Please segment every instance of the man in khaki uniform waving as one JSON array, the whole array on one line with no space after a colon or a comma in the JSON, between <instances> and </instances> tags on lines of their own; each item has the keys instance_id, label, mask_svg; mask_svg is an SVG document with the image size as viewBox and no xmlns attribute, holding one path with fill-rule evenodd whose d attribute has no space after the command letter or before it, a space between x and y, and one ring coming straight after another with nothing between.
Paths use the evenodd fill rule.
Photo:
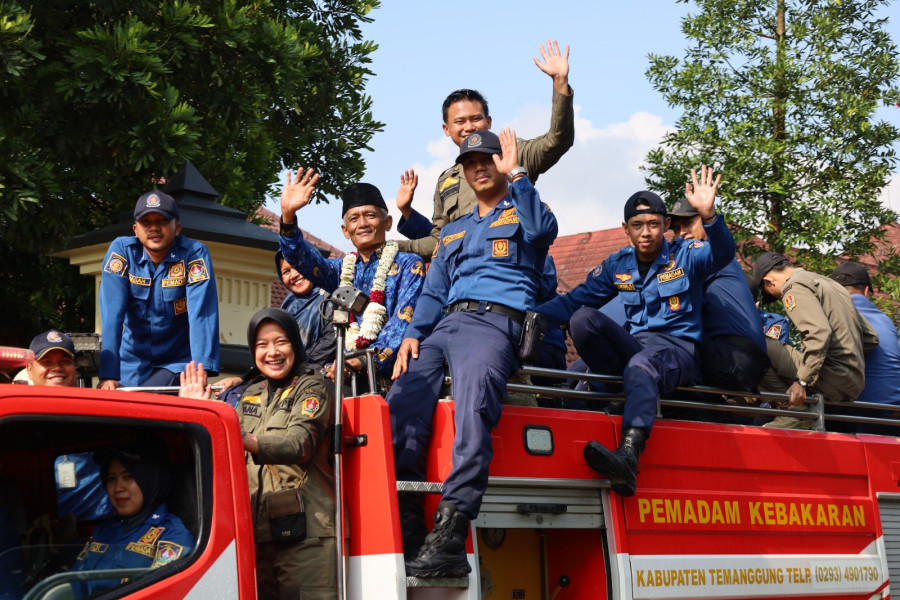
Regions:
<instances>
[{"instance_id":1,"label":"man in khaki uniform waving","mask_svg":"<svg viewBox=\"0 0 900 600\"><path fill-rule=\"evenodd\" d=\"M853 402L863 389L865 382L865 355L879 344L877 334L854 306L849 294L841 285L829 278L794 267L785 256L774 252L766 252L754 263L753 280L761 289L764 304L780 297L789 318L800 335L801 351L770 338L767 339L767 350L773 365L760 384L761 391L786 392L790 397L789 408L808 411L807 392L821 393L828 401ZM809 429L812 421L787 417L777 417L766 427Z\"/></svg>"},{"instance_id":2,"label":"man in khaki uniform waving","mask_svg":"<svg viewBox=\"0 0 900 600\"><path fill-rule=\"evenodd\" d=\"M401 176L401 187L397 197L397 206L402 215L397 230L409 239L398 242L401 251L415 253L429 261L435 249L441 228L473 210L477 203L475 194L462 175L461 165L456 164L443 172L439 178L434 192L434 213L431 221L411 207L413 193L418 177L411 169ZM553 92L550 129L547 133L530 140L517 139L518 162L522 170L534 184L540 175L550 169L574 143L575 132L574 125L573 91L568 82L568 45L562 55L556 41L547 40L546 48L540 46L542 60L533 59L538 68L552 78ZM467 89L460 89L450 94L442 104L443 131L458 147L474 131L492 128L487 101L478 91Z\"/></svg>"}]
</instances>

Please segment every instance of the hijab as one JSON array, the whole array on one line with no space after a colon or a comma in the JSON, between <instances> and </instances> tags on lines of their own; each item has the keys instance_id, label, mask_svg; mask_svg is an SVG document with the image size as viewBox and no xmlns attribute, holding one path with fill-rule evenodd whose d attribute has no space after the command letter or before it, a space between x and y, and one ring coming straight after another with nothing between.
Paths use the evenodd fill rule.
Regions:
<instances>
[{"instance_id":1,"label":"hijab","mask_svg":"<svg viewBox=\"0 0 900 600\"><path fill-rule=\"evenodd\" d=\"M119 460L137 483L143 495L143 503L137 514L127 517L121 517L126 532L134 529L141 524L163 504L168 497L171 490L170 464L168 458L168 448L162 439L153 434L145 432L137 435L135 441L95 452L93 461L100 465L102 480L105 484L110 464L113 459Z\"/></svg>"},{"instance_id":2,"label":"hijab","mask_svg":"<svg viewBox=\"0 0 900 600\"><path fill-rule=\"evenodd\" d=\"M255 357L254 349L256 345L257 332L262 324L266 321L272 321L279 325L285 332L294 351L294 362L289 377L299 372L300 368L307 360L307 356L298 325L293 316L286 310L279 308L266 308L258 312L252 317L248 326L248 346L251 352L251 356Z\"/></svg>"}]
</instances>

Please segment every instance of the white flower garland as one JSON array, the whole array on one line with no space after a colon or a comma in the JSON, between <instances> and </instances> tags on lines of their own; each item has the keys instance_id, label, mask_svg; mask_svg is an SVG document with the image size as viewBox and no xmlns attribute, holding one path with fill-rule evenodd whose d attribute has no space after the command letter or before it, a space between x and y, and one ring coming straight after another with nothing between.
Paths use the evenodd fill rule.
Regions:
<instances>
[{"instance_id":1,"label":"white flower garland","mask_svg":"<svg viewBox=\"0 0 900 600\"><path fill-rule=\"evenodd\" d=\"M393 264L399 250L398 243L389 240L383 248L370 293L370 301L365 310L362 317L362 326L357 320L350 324L345 341L345 350L351 351L368 347L376 339L386 323L387 315L384 292L388 273ZM340 280L341 286L352 286L358 257L358 253L354 252L346 255L343 259Z\"/></svg>"}]
</instances>

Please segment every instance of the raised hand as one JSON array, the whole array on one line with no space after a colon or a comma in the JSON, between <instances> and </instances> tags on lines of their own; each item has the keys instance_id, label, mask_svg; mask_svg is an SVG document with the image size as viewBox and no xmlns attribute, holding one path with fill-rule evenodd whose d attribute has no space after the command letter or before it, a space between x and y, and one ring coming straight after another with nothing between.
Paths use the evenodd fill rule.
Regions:
<instances>
[{"instance_id":1,"label":"raised hand","mask_svg":"<svg viewBox=\"0 0 900 600\"><path fill-rule=\"evenodd\" d=\"M296 174L292 181L292 173L288 169L285 185L282 191L281 198L282 221L287 224L294 222L296 212L308 204L315 190L315 186L319 179L319 175L311 167L303 174L302 167L297 169Z\"/></svg>"},{"instance_id":2,"label":"raised hand","mask_svg":"<svg viewBox=\"0 0 900 600\"><path fill-rule=\"evenodd\" d=\"M185 370L180 375L180 380L179 397L202 399L211 399L211 387L208 383L207 374L203 367L202 363L197 364L193 360L185 366Z\"/></svg>"},{"instance_id":3,"label":"raised hand","mask_svg":"<svg viewBox=\"0 0 900 600\"><path fill-rule=\"evenodd\" d=\"M696 170L691 169L691 182L685 184L685 196L688 201L698 212L703 220L706 221L715 217L715 199L717 188L721 180L721 174L718 174L713 181L714 170L702 164L700 178L698 182Z\"/></svg>"},{"instance_id":4,"label":"raised hand","mask_svg":"<svg viewBox=\"0 0 900 600\"><path fill-rule=\"evenodd\" d=\"M405 218L408 218L412 210L411 206L415 189L418 183L418 176L412 169L408 169L400 176L401 184L396 196L396 205L398 209Z\"/></svg>"},{"instance_id":5,"label":"raised hand","mask_svg":"<svg viewBox=\"0 0 900 600\"><path fill-rule=\"evenodd\" d=\"M507 175L515 168L519 166L517 150L517 142L514 130L510 128L505 128L498 135L500 141L502 156L496 154L492 155L496 167L501 174Z\"/></svg>"},{"instance_id":6,"label":"raised hand","mask_svg":"<svg viewBox=\"0 0 900 600\"><path fill-rule=\"evenodd\" d=\"M569 46L566 44L564 56L560 51L558 43L554 40L546 40L546 50L543 44L539 45L540 52L543 62L534 57L533 60L540 70L553 78L555 88L561 93L568 94L569 90L568 85L568 79L569 65L568 61L569 51Z\"/></svg>"}]
</instances>

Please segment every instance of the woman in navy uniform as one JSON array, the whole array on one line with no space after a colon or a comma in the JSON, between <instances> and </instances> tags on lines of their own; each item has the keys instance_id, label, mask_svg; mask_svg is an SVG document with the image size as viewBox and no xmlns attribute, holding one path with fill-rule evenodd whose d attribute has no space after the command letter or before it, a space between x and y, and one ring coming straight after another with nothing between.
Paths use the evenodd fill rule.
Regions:
<instances>
[{"instance_id":1,"label":"woman in navy uniform","mask_svg":"<svg viewBox=\"0 0 900 600\"><path fill-rule=\"evenodd\" d=\"M195 540L179 518L168 510L166 503L171 487L167 447L161 439L153 435L144 434L131 444L95 453L94 460L100 465L102 480L106 482L106 491L118 516L99 524L77 558L73 567L73 571L83 571L130 568L157 568L188 555L194 546ZM72 584L77 597L93 596L124 581L118 578L113 580L90 580Z\"/></svg>"}]
</instances>

